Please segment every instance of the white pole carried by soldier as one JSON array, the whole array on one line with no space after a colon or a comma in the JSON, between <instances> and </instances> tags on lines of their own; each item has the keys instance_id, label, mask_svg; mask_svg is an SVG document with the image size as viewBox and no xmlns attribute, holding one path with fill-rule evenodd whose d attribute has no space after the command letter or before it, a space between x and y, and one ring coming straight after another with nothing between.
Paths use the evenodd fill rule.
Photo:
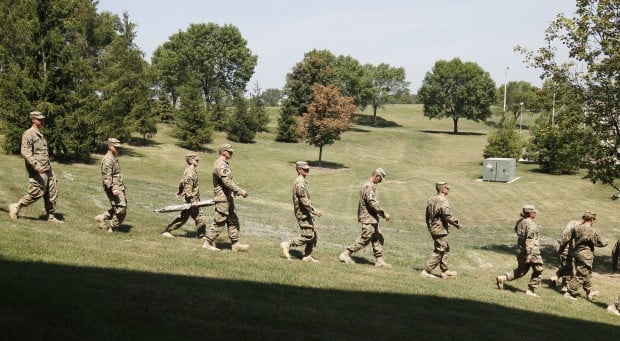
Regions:
<instances>
[{"instance_id":1,"label":"white pole carried by soldier","mask_svg":"<svg viewBox=\"0 0 620 341\"><path fill-rule=\"evenodd\" d=\"M22 208L30 205L42 197L43 197L48 222L63 223L54 216L58 194L57 189L57 180L51 166L46 139L41 131L45 124L45 117L40 111L34 111L29 114L31 122L31 127L24 132L22 136L21 147L21 154L24 158L25 164L29 179L28 192L18 202L9 205L9 214L12 219L17 219Z\"/></svg>"},{"instance_id":2,"label":"white pole carried by soldier","mask_svg":"<svg viewBox=\"0 0 620 341\"><path fill-rule=\"evenodd\" d=\"M122 145L118 139L114 138L107 139L108 150L102 159L101 164L102 184L106 195L110 203L111 208L105 212L96 216L95 219L99 224L100 228L112 232L117 229L124 220L127 213L127 203L123 173L118 158L118 152ZM110 226L106 226L106 220L110 220Z\"/></svg>"}]
</instances>

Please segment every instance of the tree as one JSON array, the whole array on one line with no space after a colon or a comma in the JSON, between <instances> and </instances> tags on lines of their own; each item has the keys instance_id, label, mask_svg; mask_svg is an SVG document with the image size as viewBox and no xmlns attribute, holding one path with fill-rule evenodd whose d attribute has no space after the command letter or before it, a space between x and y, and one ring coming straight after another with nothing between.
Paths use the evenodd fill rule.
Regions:
<instances>
[{"instance_id":1,"label":"tree","mask_svg":"<svg viewBox=\"0 0 620 341\"><path fill-rule=\"evenodd\" d=\"M365 76L371 86L363 87L363 92L361 102L361 106L370 105L373 109L373 116L374 124L376 124L376 119L377 109L382 107L391 101L394 101L401 96L409 92L408 87L410 83L406 81L405 69L401 67L392 67L388 64L382 63L377 66L369 64L365 64Z\"/></svg>"},{"instance_id":2,"label":"tree","mask_svg":"<svg viewBox=\"0 0 620 341\"><path fill-rule=\"evenodd\" d=\"M301 117L297 118L297 126L298 132L302 139L311 145L319 147L319 167L321 167L323 147L331 144L340 139L340 135L351 127L353 116L356 110L353 97L343 97L338 87L332 85L324 86L316 83L313 87L313 100L308 107L308 112Z\"/></svg>"},{"instance_id":3,"label":"tree","mask_svg":"<svg viewBox=\"0 0 620 341\"><path fill-rule=\"evenodd\" d=\"M202 144L208 143L212 141L213 132L213 128L210 122L205 104L202 98L201 92L199 87L189 85L185 85L178 88L180 96L180 108L174 122L175 126L173 130L173 137L180 139L180 145L191 150L198 150L202 149Z\"/></svg>"},{"instance_id":4,"label":"tree","mask_svg":"<svg viewBox=\"0 0 620 341\"><path fill-rule=\"evenodd\" d=\"M239 93L243 93L249 80L254 72L258 56L252 54L240 32L235 26L229 25L220 26L213 23L206 24L191 24L186 32L180 32L171 36L169 41L158 47L154 52L152 62L161 88L171 94L174 104L176 104L176 94L180 85L198 86L202 93L206 104L212 112L218 126L223 127L222 122L226 119L223 102L228 98L233 98Z\"/></svg>"},{"instance_id":5,"label":"tree","mask_svg":"<svg viewBox=\"0 0 620 341\"><path fill-rule=\"evenodd\" d=\"M488 73L475 63L471 62L462 62L459 58L455 58L450 61L441 60L436 62L432 70L427 73L418 92L418 99L424 106L424 115L431 119L435 118L440 119L446 117L453 118L453 132L458 134L458 119L463 118L475 121L483 121L490 117L492 113L489 106L495 102L495 84Z\"/></svg>"},{"instance_id":6,"label":"tree","mask_svg":"<svg viewBox=\"0 0 620 341\"><path fill-rule=\"evenodd\" d=\"M171 99L164 91L160 91L157 99L154 106L154 111L159 117L160 122L169 123L174 119L176 109L172 105Z\"/></svg>"},{"instance_id":7,"label":"tree","mask_svg":"<svg viewBox=\"0 0 620 341\"><path fill-rule=\"evenodd\" d=\"M512 112L515 118L519 117L523 107L527 108L531 110L535 109L536 95L538 88L532 86L529 82L521 81L511 81L506 84L506 110ZM498 87L496 97L498 99L503 99L504 86L503 84Z\"/></svg>"},{"instance_id":8,"label":"tree","mask_svg":"<svg viewBox=\"0 0 620 341\"><path fill-rule=\"evenodd\" d=\"M620 191L620 100L620 84L618 77L620 68L620 2L613 0L577 0L575 16L570 18L560 13L545 32L545 46L534 52L519 46L515 48L524 55L527 63L542 70L541 78L550 79L555 83L569 85L582 104L581 111L581 121L592 129L596 137L597 145L589 151L590 161L586 165L588 172L587 177L594 183L600 182L611 186ZM568 52L564 62L559 61L556 53L559 47Z\"/></svg>"},{"instance_id":9,"label":"tree","mask_svg":"<svg viewBox=\"0 0 620 341\"><path fill-rule=\"evenodd\" d=\"M255 128L256 132L268 132L269 117L267 113L266 106L262 95L260 85L259 87L258 81L253 88L249 102L249 109L248 109L250 120L255 123Z\"/></svg>"},{"instance_id":10,"label":"tree","mask_svg":"<svg viewBox=\"0 0 620 341\"><path fill-rule=\"evenodd\" d=\"M500 127L489 135L487 144L484 150L483 155L484 158L494 157L505 158L518 158L521 156L523 145L524 144L521 136L515 126L515 118L513 117L504 116L500 123Z\"/></svg>"},{"instance_id":11,"label":"tree","mask_svg":"<svg viewBox=\"0 0 620 341\"><path fill-rule=\"evenodd\" d=\"M262 92L260 97L263 102L264 102L266 106L270 107L274 107L279 106L283 96L282 90L273 88L269 88Z\"/></svg>"},{"instance_id":12,"label":"tree","mask_svg":"<svg viewBox=\"0 0 620 341\"><path fill-rule=\"evenodd\" d=\"M235 113L229 118L227 126L228 127L227 136L232 141L246 143L252 142L256 134L256 123L250 115L248 109L248 105L247 100L240 96L239 96L234 99L235 107Z\"/></svg>"}]
</instances>

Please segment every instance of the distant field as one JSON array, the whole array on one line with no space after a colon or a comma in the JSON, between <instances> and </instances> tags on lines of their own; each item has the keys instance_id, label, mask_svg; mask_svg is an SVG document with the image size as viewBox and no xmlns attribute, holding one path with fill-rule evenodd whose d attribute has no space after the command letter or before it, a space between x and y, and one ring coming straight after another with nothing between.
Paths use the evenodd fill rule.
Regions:
<instances>
[{"instance_id":1,"label":"distant field","mask_svg":"<svg viewBox=\"0 0 620 341\"><path fill-rule=\"evenodd\" d=\"M619 201L610 200L614 189L582 180L584 174L552 176L539 172L536 165L517 165L518 180L509 184L482 182L482 152L491 128L484 124L461 120L458 135L452 134L452 121L425 119L420 105L391 105L378 112L380 126L366 125L373 113L363 112L359 122L336 143L323 149L323 168L313 168L308 179L314 205L325 212L317 222L320 247L314 252L319 264L283 260L278 243L299 235L291 203L291 187L295 177L294 162L301 159L317 165L318 149L304 143L290 144L274 142L278 109L272 108L270 132L258 134L254 144L233 144L235 153L231 163L236 182L250 193L250 197L237 199L242 241L252 245L249 253L231 253L225 231L217 244L226 251L210 254L194 237L193 221L176 232L177 239L162 238L159 234L175 214L157 214L153 209L180 201L174 197L188 151L178 147L164 124L149 146L128 146L122 149L120 160L126 178L129 209L122 231L110 235L98 229L93 217L109 207L101 187L98 154L92 164L52 164L61 183L57 214L67 223L53 226L41 220L44 211L41 201L22 210L20 220L10 221L7 207L25 193L27 181L22 158L12 155L0 155L0 270L3 289L0 294L0 327L4 339L328 339L335 340L436 338L441 339L610 339L620 331L620 319L604 310L619 294L619 275L610 274L611 246L596 250L594 285L602 293L595 303L585 300L583 290L578 300L570 303L545 282L539 290L540 300L524 296L528 277L508 283L506 291L496 290L494 277L515 268L513 226L524 203L538 207L546 280L553 274L557 265L552 246L567 221L579 218L583 210L596 210L598 232L611 242L620 238ZM370 247L354 255L359 264L350 267L339 262L336 256L358 237L361 229L356 217L358 189L376 167L384 167L389 177L377 187L381 203L394 219L380 224L386 239L385 258L395 269L375 269ZM432 241L424 225L424 208L436 181L448 181L453 212L465 228L450 231L451 269L460 272L456 279L430 280L418 276L432 250ZM212 194L210 174L218 145L227 140L221 133L202 155L199 173L203 198ZM292 249L293 256L301 256L302 249ZM535 119L526 115L525 128Z\"/></svg>"}]
</instances>

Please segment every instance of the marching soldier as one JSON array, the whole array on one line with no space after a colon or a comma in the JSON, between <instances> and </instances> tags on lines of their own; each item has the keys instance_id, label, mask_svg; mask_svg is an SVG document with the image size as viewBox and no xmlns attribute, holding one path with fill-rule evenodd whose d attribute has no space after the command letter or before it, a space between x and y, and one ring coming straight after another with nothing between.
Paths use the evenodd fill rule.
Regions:
<instances>
[{"instance_id":1,"label":"marching soldier","mask_svg":"<svg viewBox=\"0 0 620 341\"><path fill-rule=\"evenodd\" d=\"M31 127L23 133L21 145L21 155L24 157L25 165L29 178L28 192L16 203L9 205L9 214L12 219L17 219L20 211L22 207L26 207L43 197L48 222L63 223L54 216L57 198L57 179L52 169L49 157L47 142L41 131L45 123L45 117L40 111L34 111L29 114L31 121Z\"/></svg>"},{"instance_id":2,"label":"marching soldier","mask_svg":"<svg viewBox=\"0 0 620 341\"><path fill-rule=\"evenodd\" d=\"M386 178L386 172L381 168L376 168L373 172L369 179L362 185L359 195L358 210L358 221L362 223L362 233L360 238L353 244L347 247L339 256L339 260L347 264L354 264L351 254L360 250L365 247L371 242L373 253L376 259L374 266L388 268L393 268L390 264L386 263L383 257L383 249L384 239L379 227L379 216L383 217L389 222L390 216L381 206L378 200L376 189L376 185Z\"/></svg>"},{"instance_id":3,"label":"marching soldier","mask_svg":"<svg viewBox=\"0 0 620 341\"><path fill-rule=\"evenodd\" d=\"M126 216L127 202L125 194L125 187L123 175L118 158L119 149L122 146L119 140L115 138L111 138L107 139L108 149L101 162L101 168L102 180L104 191L112 207L105 212L96 216L95 219L98 222L101 229L106 229L110 233L117 229L124 220ZM110 220L110 226L107 228L105 220Z\"/></svg>"},{"instance_id":4,"label":"marching soldier","mask_svg":"<svg viewBox=\"0 0 620 341\"><path fill-rule=\"evenodd\" d=\"M199 158L194 154L187 154L185 160L188 165L183 174L183 177L179 184L177 196L183 196L185 203L193 204L188 208L181 211L179 215L171 222L161 234L165 237L174 238L174 236L171 232L183 226L188 220L191 217L195 222L197 230L197 237L204 240L205 236L207 219L206 215L202 212L202 208L196 205L200 200L200 196L198 176L196 169L199 164Z\"/></svg>"},{"instance_id":5,"label":"marching soldier","mask_svg":"<svg viewBox=\"0 0 620 341\"><path fill-rule=\"evenodd\" d=\"M308 262L319 262L311 255L317 241L317 233L314 226L312 215L322 216L322 212L313 207L310 198L310 194L308 188L308 182L306 179L311 169L306 161L298 161L296 164L296 170L298 175L293 186L293 198L294 212L301 230L301 236L295 239L288 241L283 241L280 246L286 259L291 259L289 252L291 246L305 246L305 251L302 260Z\"/></svg>"}]
</instances>

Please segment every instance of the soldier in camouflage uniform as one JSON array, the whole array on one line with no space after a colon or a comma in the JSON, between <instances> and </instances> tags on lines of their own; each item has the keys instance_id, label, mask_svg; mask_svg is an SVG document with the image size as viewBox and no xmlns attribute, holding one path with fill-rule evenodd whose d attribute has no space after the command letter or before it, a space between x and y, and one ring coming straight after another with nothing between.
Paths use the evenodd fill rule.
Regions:
<instances>
[{"instance_id":1,"label":"soldier in camouflage uniform","mask_svg":"<svg viewBox=\"0 0 620 341\"><path fill-rule=\"evenodd\" d=\"M195 222L197 230L197 236L200 240L206 238L205 234L206 230L207 217L202 211L201 207L194 205L200 201L200 196L198 176L196 169L199 164L199 158L194 154L187 154L185 160L188 165L183 174L183 177L179 184L177 195L177 197L182 195L185 202L193 205L190 208L183 210L166 228L161 234L165 237L174 238L174 236L171 232L183 226L188 220L191 217Z\"/></svg>"},{"instance_id":2,"label":"soldier in camouflage uniform","mask_svg":"<svg viewBox=\"0 0 620 341\"><path fill-rule=\"evenodd\" d=\"M112 207L105 212L96 216L95 219L98 222L101 229L106 229L110 233L117 229L124 220L127 212L127 202L125 192L125 187L123 175L118 158L118 152L121 145L120 141L114 137L107 140L108 146L108 150L102 159L101 164L102 184L106 195ZM107 226L105 220L110 220L110 227Z\"/></svg>"},{"instance_id":3,"label":"soldier in camouflage uniform","mask_svg":"<svg viewBox=\"0 0 620 341\"><path fill-rule=\"evenodd\" d=\"M563 239L570 238L570 231L575 227L585 222L585 215L589 212L586 212L583 216L581 220L570 221L566 226L562 233L556 241L554 248L558 255L560 266L556 272L551 278L552 284L557 287L561 285L561 291L564 292L567 290L566 286L573 276L573 249L574 247L572 242L565 248L563 252L559 252L560 244Z\"/></svg>"},{"instance_id":4,"label":"soldier in camouflage uniform","mask_svg":"<svg viewBox=\"0 0 620 341\"><path fill-rule=\"evenodd\" d=\"M607 309L610 313L617 315L620 315L620 296L619 296L616 302L608 306Z\"/></svg>"},{"instance_id":5,"label":"soldier in camouflage uniform","mask_svg":"<svg viewBox=\"0 0 620 341\"><path fill-rule=\"evenodd\" d=\"M213 172L213 178L215 209L213 225L208 232L203 247L209 250L216 251L220 251L215 245L215 241L226 225L228 229L228 235L232 243L231 247L232 251L244 251L249 249L249 245L240 243L239 240L239 220L235 211L234 196L248 197L248 192L239 187L233 180L232 172L228 161L233 155L234 150L230 144L222 144L219 149L219 156L214 163Z\"/></svg>"},{"instance_id":6,"label":"soldier in camouflage uniform","mask_svg":"<svg viewBox=\"0 0 620 341\"><path fill-rule=\"evenodd\" d=\"M308 262L319 262L311 255L317 241L317 235L311 215L322 216L322 212L312 206L308 185L306 178L310 172L310 168L307 162L299 160L296 164L296 170L298 175L293 186L292 197L293 198L294 212L301 230L301 236L295 239L288 241L283 241L280 246L286 259L291 259L289 252L290 247L305 246L305 251L302 260Z\"/></svg>"},{"instance_id":7,"label":"soldier in camouflage uniform","mask_svg":"<svg viewBox=\"0 0 620 341\"><path fill-rule=\"evenodd\" d=\"M372 174L370 178L362 185L359 195L358 210L358 221L362 223L362 233L360 238L339 255L339 260L347 264L354 264L351 254L360 250L365 247L370 243L372 244L373 254L376 257L375 266L387 268L392 268L392 266L384 261L382 252L384 241L383 236L379 229L379 216L383 217L389 222L390 216L381 206L378 200L376 189L376 184L380 183L386 176L385 171L381 168L377 168Z\"/></svg>"},{"instance_id":8,"label":"soldier in camouflage uniform","mask_svg":"<svg viewBox=\"0 0 620 341\"><path fill-rule=\"evenodd\" d=\"M29 179L28 193L19 200L19 202L9 205L9 214L12 219L17 219L20 211L22 207L26 207L43 197L45 208L49 222L59 223L63 223L54 216L57 198L57 181L50 162L48 151L47 141L41 131L44 126L45 120L45 116L40 112L34 111L29 114L31 121L31 127L22 134L21 153L25 160L25 164Z\"/></svg>"},{"instance_id":9,"label":"soldier in camouflage uniform","mask_svg":"<svg viewBox=\"0 0 620 341\"><path fill-rule=\"evenodd\" d=\"M575 274L568 284L568 289L564 296L569 299L575 300L574 295L582 286L586 293L588 300L593 300L600 292L592 290L592 285L591 278L595 247L604 247L608 244L607 241L602 241L599 236L597 231L592 227L596 219L596 214L587 210L584 214L584 222L572 228L569 233L562 240L560 244L559 253L562 253L567 246L572 242L574 247L573 254L575 265Z\"/></svg>"},{"instance_id":10,"label":"soldier in camouflage uniform","mask_svg":"<svg viewBox=\"0 0 620 341\"><path fill-rule=\"evenodd\" d=\"M427 227L434 241L434 248L433 253L421 273L422 277L437 278L432 272L439 264L441 272L441 278L446 278L456 276L458 272L448 270L448 254L450 250L447 238L449 231L449 225L453 225L460 230L461 226L458 221L452 214L450 204L447 198L449 192L449 188L446 182L438 182L436 185L436 195L429 198L426 209L425 216Z\"/></svg>"},{"instance_id":11,"label":"soldier in camouflage uniform","mask_svg":"<svg viewBox=\"0 0 620 341\"><path fill-rule=\"evenodd\" d=\"M514 228L518 238L517 243L517 255L518 267L511 272L496 277L496 281L498 289L502 290L505 282L520 278L526 274L531 267L532 273L528 288L525 294L534 297L540 297L535 292L535 290L541 282L543 269L543 262L540 251L539 242L540 231L538 225L533 221L536 217L537 211L533 205L525 205L522 209L521 218L517 222Z\"/></svg>"}]
</instances>

